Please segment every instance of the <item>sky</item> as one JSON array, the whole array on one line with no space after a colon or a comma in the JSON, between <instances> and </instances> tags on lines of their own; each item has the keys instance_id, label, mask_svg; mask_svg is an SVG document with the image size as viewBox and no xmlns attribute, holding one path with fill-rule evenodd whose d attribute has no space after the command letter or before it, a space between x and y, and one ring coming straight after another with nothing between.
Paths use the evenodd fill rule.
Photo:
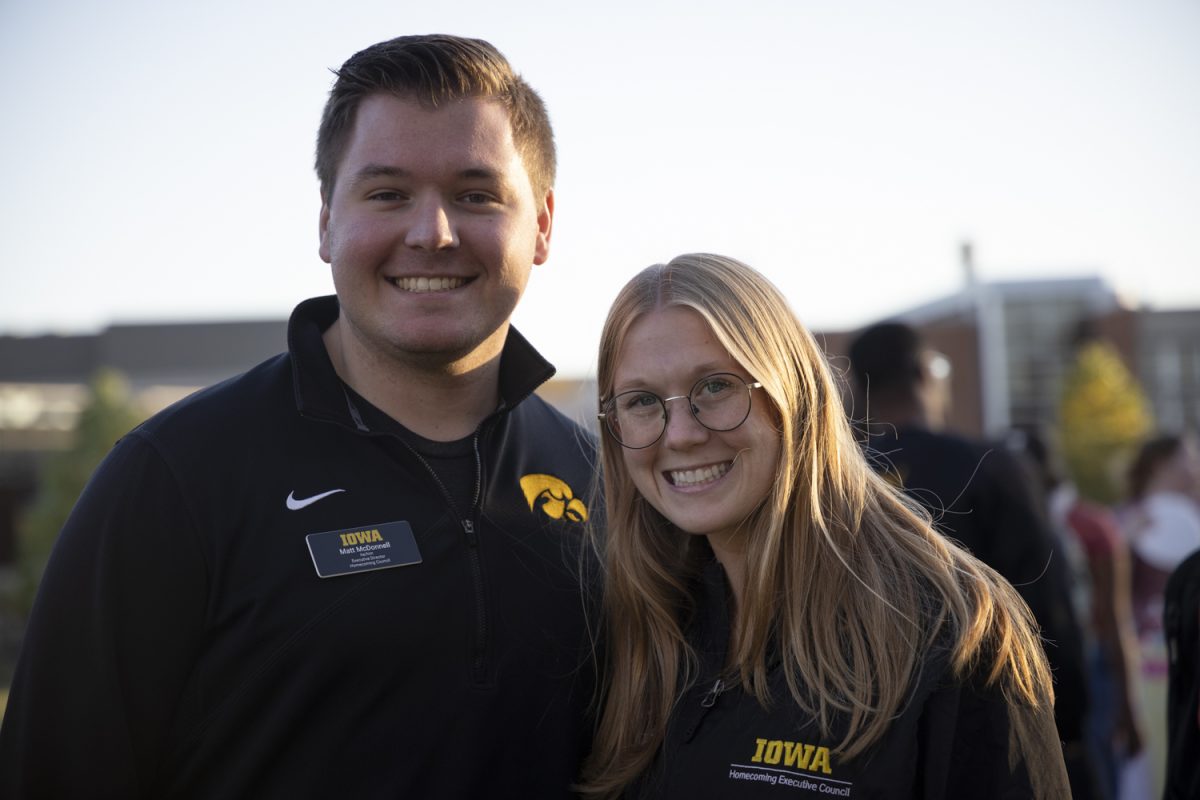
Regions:
<instances>
[{"instance_id":1,"label":"sky","mask_svg":"<svg viewBox=\"0 0 1200 800\"><path fill-rule=\"evenodd\" d=\"M281 318L303 298L332 292L329 268L317 255L318 188L311 164L317 124L336 66L368 44L407 33L447 32L490 39L542 95L551 112L560 154L551 260L536 268L514 322L565 375L590 376L603 315L621 285L641 268L685 252L712 251L748 261L781 287L802 320L815 330L848 330L958 290L963 283L959 244L970 239L984 281L1099 274L1134 305L1200 308L1200 3L1195 0L1009 0L1003 3L860 0L679 0L575 4L521 0L507 3L256 0L0 0L0 244L0 334L80 333L123 322Z\"/></svg>"}]
</instances>

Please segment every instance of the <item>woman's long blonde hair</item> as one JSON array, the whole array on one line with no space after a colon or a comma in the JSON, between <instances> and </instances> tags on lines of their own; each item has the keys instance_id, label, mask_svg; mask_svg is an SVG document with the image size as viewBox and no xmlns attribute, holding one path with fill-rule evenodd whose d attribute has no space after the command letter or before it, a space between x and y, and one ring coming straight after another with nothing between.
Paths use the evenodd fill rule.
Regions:
<instances>
[{"instance_id":1,"label":"woman's long blonde hair","mask_svg":"<svg viewBox=\"0 0 1200 800\"><path fill-rule=\"evenodd\" d=\"M615 363L630 326L645 313L673 305L691 308L702 316L731 356L762 386L775 412L782 445L773 489L744 523L745 580L728 661L732 676L765 705L790 699L769 697L768 649L779 652L792 700L817 719L827 736L836 717L848 726L837 750L850 759L878 741L905 703L924 655L936 640L949 643L951 668L960 676L974 671L1016 703L1035 707L1053 702L1050 675L1030 613L1015 591L995 572L933 531L928 516L873 471L855 440L826 359L776 287L749 266L722 256L692 253L644 270L622 289L608 315L601 338L597 377L602 402L611 395ZM614 797L649 765L664 737L667 720L678 698L695 680L696 659L683 634L695 606L688 587L698 570L699 538L678 531L638 493L624 465L620 446L604 431L601 452L607 520L591 537L604 565L607 680L601 700L602 715L581 788L587 796Z\"/></svg>"}]
</instances>

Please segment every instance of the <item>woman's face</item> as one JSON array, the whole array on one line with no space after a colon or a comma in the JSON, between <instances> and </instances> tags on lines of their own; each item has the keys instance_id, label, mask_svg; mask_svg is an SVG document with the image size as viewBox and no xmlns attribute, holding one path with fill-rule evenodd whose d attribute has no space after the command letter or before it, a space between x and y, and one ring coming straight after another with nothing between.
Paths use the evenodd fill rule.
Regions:
<instances>
[{"instance_id":1,"label":"woman's face","mask_svg":"<svg viewBox=\"0 0 1200 800\"><path fill-rule=\"evenodd\" d=\"M669 401L666 429L656 443L642 449L622 448L622 458L637 489L647 501L680 530L709 537L714 550L729 549L740 551L735 535L740 524L762 503L772 488L780 451L779 435L773 423L767 397L763 389L751 389L749 414L742 425L722 433L703 427L689 411L687 398ZM691 308L669 307L644 314L631 327L615 362L612 396L638 389L666 398L690 395L702 378L719 373L730 373L751 384L755 380L726 352L702 317ZM711 389L703 382L698 390L702 396Z\"/></svg>"},{"instance_id":2,"label":"woman's face","mask_svg":"<svg viewBox=\"0 0 1200 800\"><path fill-rule=\"evenodd\" d=\"M1193 495L1200 495L1200 451L1197 447L1196 442L1190 438L1185 438L1175 453L1164 465L1160 474L1160 485L1167 489Z\"/></svg>"}]
</instances>

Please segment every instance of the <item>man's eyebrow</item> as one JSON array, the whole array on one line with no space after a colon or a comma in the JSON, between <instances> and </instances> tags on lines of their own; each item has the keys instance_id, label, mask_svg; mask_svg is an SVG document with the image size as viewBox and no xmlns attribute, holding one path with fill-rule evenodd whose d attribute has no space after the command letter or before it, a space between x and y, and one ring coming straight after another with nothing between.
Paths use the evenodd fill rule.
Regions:
<instances>
[{"instance_id":1,"label":"man's eyebrow","mask_svg":"<svg viewBox=\"0 0 1200 800\"><path fill-rule=\"evenodd\" d=\"M483 167L476 167L463 170L459 174L459 178L490 180L499 180L500 176L497 171Z\"/></svg>"},{"instance_id":2,"label":"man's eyebrow","mask_svg":"<svg viewBox=\"0 0 1200 800\"><path fill-rule=\"evenodd\" d=\"M410 170L390 165L370 163L359 169L353 176L350 183L353 187L378 178L409 179L413 174ZM459 172L457 178L471 180L481 180L495 182L503 182L503 175L496 170L486 167L479 166L464 169Z\"/></svg>"},{"instance_id":3,"label":"man's eyebrow","mask_svg":"<svg viewBox=\"0 0 1200 800\"><path fill-rule=\"evenodd\" d=\"M401 168L379 164L367 164L356 172L351 181L351 185L358 185L370 180L381 177L390 178L405 178L411 175L409 171Z\"/></svg>"}]
</instances>

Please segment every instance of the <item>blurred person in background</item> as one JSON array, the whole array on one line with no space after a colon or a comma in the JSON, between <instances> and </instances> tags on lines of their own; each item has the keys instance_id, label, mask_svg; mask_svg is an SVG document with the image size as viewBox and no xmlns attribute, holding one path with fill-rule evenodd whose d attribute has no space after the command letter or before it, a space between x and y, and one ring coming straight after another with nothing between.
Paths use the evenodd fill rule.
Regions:
<instances>
[{"instance_id":1,"label":"blurred person in background","mask_svg":"<svg viewBox=\"0 0 1200 800\"><path fill-rule=\"evenodd\" d=\"M1042 490L1044 509L1071 567L1073 597L1078 618L1084 623L1088 659L1090 699L1089 728L1092 747L1108 797L1117 797L1122 763L1142 751L1143 741L1139 712L1137 679L1139 668L1137 638L1131 611L1130 555L1113 510L1082 499L1074 485L1063 477L1061 462L1043 434L1034 427L1014 429L1006 442L1028 462L1037 486Z\"/></svg>"},{"instance_id":2,"label":"blurred person in background","mask_svg":"<svg viewBox=\"0 0 1200 800\"><path fill-rule=\"evenodd\" d=\"M1200 715L1200 550L1189 555L1172 573L1165 590L1164 625L1169 657L1168 677L1167 756L1164 800L1193 800L1200 797Z\"/></svg>"},{"instance_id":3,"label":"blurred person in background","mask_svg":"<svg viewBox=\"0 0 1200 800\"><path fill-rule=\"evenodd\" d=\"M1200 453L1193 437L1166 433L1144 442L1128 471L1128 501L1117 511L1132 554L1132 606L1140 650L1142 705L1145 711L1147 748L1144 759L1130 770L1126 781L1129 796L1158 798L1162 796L1167 749L1166 740L1167 651L1163 626L1164 592L1171 573L1200 545Z\"/></svg>"},{"instance_id":4,"label":"blurred person in background","mask_svg":"<svg viewBox=\"0 0 1200 800\"><path fill-rule=\"evenodd\" d=\"M1073 609L1067 561L1056 549L1056 539L1042 513L1025 469L1002 445L976 441L942 430L948 398L945 381L937 375L940 356L925 345L916 329L901 322L884 322L869 327L854 337L848 352L857 406L864 409L863 436L869 459L880 472L929 510L938 529L1008 579L1028 604L1040 625L1056 686L1055 716L1075 800L1105 797L1098 770L1087 743L1088 700L1082 634Z\"/></svg>"},{"instance_id":5,"label":"blurred person in background","mask_svg":"<svg viewBox=\"0 0 1200 800\"><path fill-rule=\"evenodd\" d=\"M1163 627L1168 655L1168 672L1166 678L1166 783L1163 800L1193 800L1200 797L1200 747L1200 551L1196 551L1177 566L1166 583L1163 611Z\"/></svg>"}]
</instances>

